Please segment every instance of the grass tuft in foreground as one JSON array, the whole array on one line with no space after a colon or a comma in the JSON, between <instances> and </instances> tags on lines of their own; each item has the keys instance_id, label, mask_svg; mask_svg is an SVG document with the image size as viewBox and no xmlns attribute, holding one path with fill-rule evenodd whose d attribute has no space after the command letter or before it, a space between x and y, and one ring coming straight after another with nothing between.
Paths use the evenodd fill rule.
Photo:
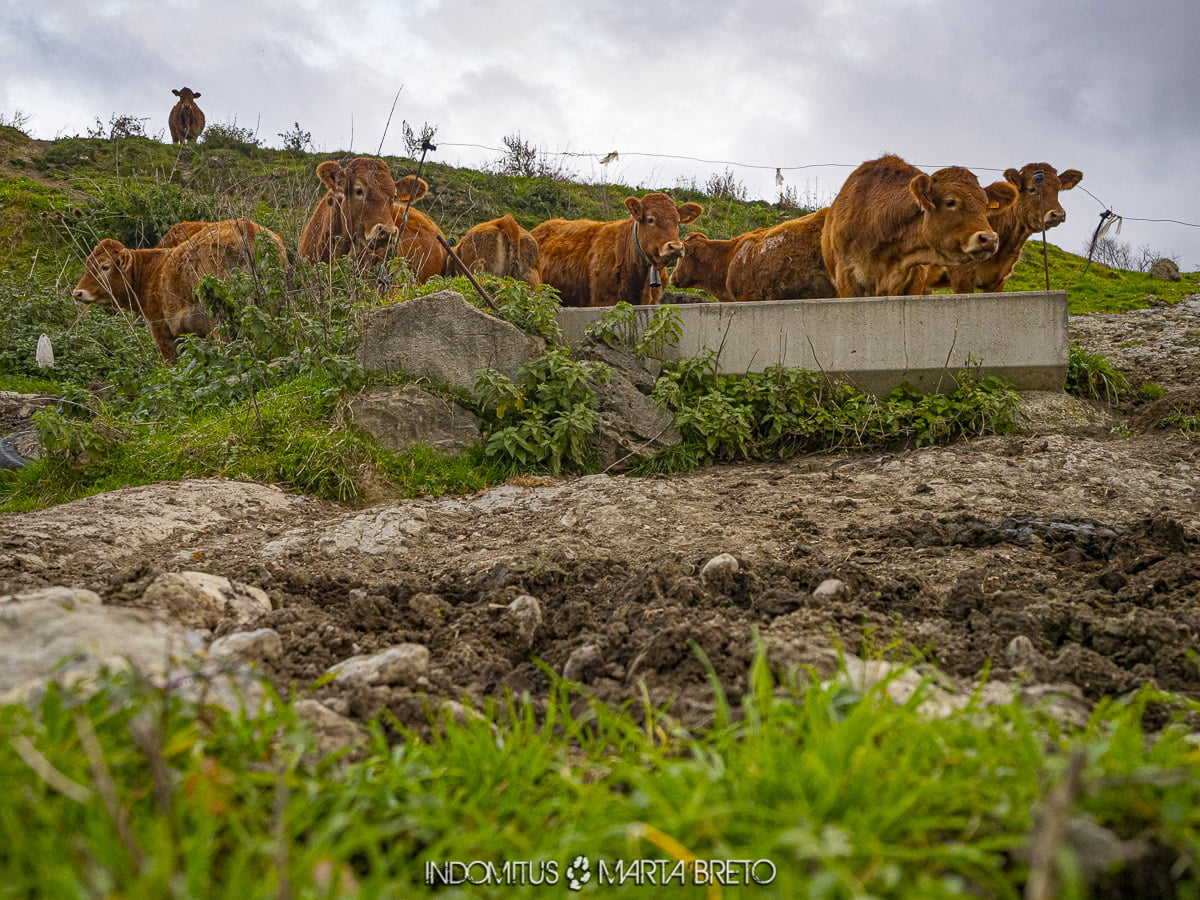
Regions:
<instances>
[{"instance_id":1,"label":"grass tuft in foreground","mask_svg":"<svg viewBox=\"0 0 1200 900\"><path fill-rule=\"evenodd\" d=\"M1195 896L1200 886L1200 758L1182 719L1151 735L1141 725L1148 707L1186 710L1189 704L1148 691L1100 705L1078 733L1020 705L974 708L931 722L918 711L920 696L897 707L880 684L862 694L841 682L776 685L760 659L738 719L718 694L716 725L690 733L661 709L612 710L559 684L540 715L525 700L490 706L477 715L437 717L429 741L401 728L376 728L358 758L311 760L312 738L289 700L274 697L257 716L195 709L126 675L113 676L100 693L85 699L53 687L38 707L0 706L0 831L0 880L8 896L373 897L448 896L425 879L451 862L482 861L472 877L485 880L508 864L511 886L463 887L473 896L539 896L547 887L520 881L519 863L563 889L566 868L579 854L588 857L594 880L640 859L670 869L681 858L770 860L771 885L728 888L726 896L785 897L1018 897L1029 872L1026 853L1037 809L1077 750L1085 765L1070 816L1151 843L1182 896ZM695 897L703 888L626 886L615 894ZM1077 862L1065 848L1063 897L1084 897Z\"/></svg>"}]
</instances>

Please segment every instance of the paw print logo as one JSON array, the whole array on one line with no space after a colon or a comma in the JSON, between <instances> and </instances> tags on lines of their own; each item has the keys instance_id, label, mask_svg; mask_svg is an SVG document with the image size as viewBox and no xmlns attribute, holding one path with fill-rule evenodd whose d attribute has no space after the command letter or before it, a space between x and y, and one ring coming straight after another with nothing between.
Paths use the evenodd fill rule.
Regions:
<instances>
[{"instance_id":1,"label":"paw print logo","mask_svg":"<svg viewBox=\"0 0 1200 900\"><path fill-rule=\"evenodd\" d=\"M580 891L584 885L590 881L592 876L588 859L582 855L578 855L566 869L567 886L572 891Z\"/></svg>"}]
</instances>

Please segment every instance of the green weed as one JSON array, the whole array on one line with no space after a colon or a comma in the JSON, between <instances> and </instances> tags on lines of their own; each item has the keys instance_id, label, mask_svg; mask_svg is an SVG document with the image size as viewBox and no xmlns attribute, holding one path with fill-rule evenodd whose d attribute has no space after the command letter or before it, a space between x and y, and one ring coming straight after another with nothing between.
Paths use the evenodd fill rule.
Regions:
<instances>
[{"instance_id":1,"label":"green weed","mask_svg":"<svg viewBox=\"0 0 1200 900\"><path fill-rule=\"evenodd\" d=\"M1110 359L1102 354L1090 354L1077 344L1070 344L1066 390L1083 398L1105 402L1110 405L1116 405L1122 393L1128 389L1128 383L1124 374L1117 369Z\"/></svg>"}]
</instances>

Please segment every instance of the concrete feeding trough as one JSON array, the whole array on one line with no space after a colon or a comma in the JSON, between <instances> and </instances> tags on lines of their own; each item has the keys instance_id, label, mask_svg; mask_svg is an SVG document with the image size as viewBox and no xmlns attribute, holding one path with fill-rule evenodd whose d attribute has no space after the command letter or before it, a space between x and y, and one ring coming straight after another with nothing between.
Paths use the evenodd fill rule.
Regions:
<instances>
[{"instance_id":1,"label":"concrete feeding trough","mask_svg":"<svg viewBox=\"0 0 1200 900\"><path fill-rule=\"evenodd\" d=\"M694 304L678 305L683 331L679 344L666 352L669 357L697 356L710 348L719 352L719 371L725 373L759 372L774 365L803 368L844 379L871 393L884 394L907 381L923 392L953 391L958 373L969 366L984 376L995 375L1011 383L1019 390L1064 390L1069 354L1067 297L1064 291L1048 291ZM565 339L574 344L608 308L563 308L556 314ZM644 324L657 307L634 308L639 322Z\"/></svg>"}]
</instances>

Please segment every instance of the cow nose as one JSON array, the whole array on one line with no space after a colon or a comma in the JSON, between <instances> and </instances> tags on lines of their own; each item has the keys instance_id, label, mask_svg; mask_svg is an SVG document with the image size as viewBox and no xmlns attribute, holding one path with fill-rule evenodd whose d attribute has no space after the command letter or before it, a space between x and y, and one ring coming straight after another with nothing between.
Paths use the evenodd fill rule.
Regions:
<instances>
[{"instance_id":1,"label":"cow nose","mask_svg":"<svg viewBox=\"0 0 1200 900\"><path fill-rule=\"evenodd\" d=\"M1045 215L1044 220L1046 227L1054 227L1066 221L1066 213L1062 210L1048 210Z\"/></svg>"},{"instance_id":2,"label":"cow nose","mask_svg":"<svg viewBox=\"0 0 1200 900\"><path fill-rule=\"evenodd\" d=\"M662 248L661 253L664 258L682 258L684 255L684 244L680 241L665 243Z\"/></svg>"},{"instance_id":3,"label":"cow nose","mask_svg":"<svg viewBox=\"0 0 1200 900\"><path fill-rule=\"evenodd\" d=\"M73 291L73 296L76 301L82 302L86 302L87 298L86 290L78 289Z\"/></svg>"}]
</instances>

